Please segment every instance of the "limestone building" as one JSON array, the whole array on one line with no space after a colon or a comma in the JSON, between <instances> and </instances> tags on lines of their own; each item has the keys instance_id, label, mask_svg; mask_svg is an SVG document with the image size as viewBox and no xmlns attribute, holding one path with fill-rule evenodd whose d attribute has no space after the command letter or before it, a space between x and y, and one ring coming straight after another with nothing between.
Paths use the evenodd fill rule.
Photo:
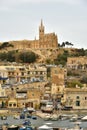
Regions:
<instances>
[{"instance_id":1,"label":"limestone building","mask_svg":"<svg viewBox=\"0 0 87 130\"><path fill-rule=\"evenodd\" d=\"M65 83L66 78L67 80L67 70L64 68L57 66L56 67L52 67L51 70L51 80L53 84L60 85L64 85Z\"/></svg>"},{"instance_id":2,"label":"limestone building","mask_svg":"<svg viewBox=\"0 0 87 130\"><path fill-rule=\"evenodd\" d=\"M73 106L73 109L87 109L87 89L85 88L65 88L64 93L64 97L62 98L64 98L63 102L65 102L65 105L68 106Z\"/></svg>"},{"instance_id":3,"label":"limestone building","mask_svg":"<svg viewBox=\"0 0 87 130\"><path fill-rule=\"evenodd\" d=\"M51 49L49 48L54 49L58 47L58 39L56 34L54 33L49 33L45 34L45 28L43 24L43 22L41 19L41 23L39 27L39 39L34 38L36 39L34 40L29 40L15 41L10 41L10 45L11 43L14 47L14 49L24 49L28 50L29 48L34 49Z\"/></svg>"},{"instance_id":4,"label":"limestone building","mask_svg":"<svg viewBox=\"0 0 87 130\"><path fill-rule=\"evenodd\" d=\"M76 70L79 69L83 69L81 70L87 69L87 57L85 56L80 56L78 57L68 57L67 62L67 67L68 69L72 69Z\"/></svg>"}]
</instances>

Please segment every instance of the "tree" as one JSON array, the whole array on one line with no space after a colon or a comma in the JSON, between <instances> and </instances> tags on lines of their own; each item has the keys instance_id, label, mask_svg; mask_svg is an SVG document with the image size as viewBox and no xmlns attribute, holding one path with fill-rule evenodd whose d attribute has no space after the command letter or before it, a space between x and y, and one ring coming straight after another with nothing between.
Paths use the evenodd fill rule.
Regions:
<instances>
[{"instance_id":1,"label":"tree","mask_svg":"<svg viewBox=\"0 0 87 130\"><path fill-rule=\"evenodd\" d=\"M72 46L74 45L70 42L66 41L65 42L61 42L63 43L59 46L64 47L67 45L68 46Z\"/></svg>"},{"instance_id":2,"label":"tree","mask_svg":"<svg viewBox=\"0 0 87 130\"><path fill-rule=\"evenodd\" d=\"M7 54L7 61L11 62L15 62L15 51L9 51Z\"/></svg>"},{"instance_id":3,"label":"tree","mask_svg":"<svg viewBox=\"0 0 87 130\"><path fill-rule=\"evenodd\" d=\"M67 87L72 88L76 88L76 85L81 88L83 87L83 84L76 80L74 80L70 82L67 82Z\"/></svg>"},{"instance_id":4,"label":"tree","mask_svg":"<svg viewBox=\"0 0 87 130\"><path fill-rule=\"evenodd\" d=\"M83 76L81 80L80 79L81 83L86 84L87 84L87 76Z\"/></svg>"},{"instance_id":5,"label":"tree","mask_svg":"<svg viewBox=\"0 0 87 130\"><path fill-rule=\"evenodd\" d=\"M56 59L54 61L55 64L58 65L62 64L64 67L66 65L67 59L67 58L69 55L68 51L65 50L63 54L58 55Z\"/></svg>"},{"instance_id":6,"label":"tree","mask_svg":"<svg viewBox=\"0 0 87 130\"><path fill-rule=\"evenodd\" d=\"M7 59L7 53L5 52L1 53L0 54L0 59L3 61Z\"/></svg>"},{"instance_id":7,"label":"tree","mask_svg":"<svg viewBox=\"0 0 87 130\"><path fill-rule=\"evenodd\" d=\"M21 55L19 57L22 62L27 63L32 63L36 61L37 55L34 54L36 53L30 52L24 52L19 54Z\"/></svg>"},{"instance_id":8,"label":"tree","mask_svg":"<svg viewBox=\"0 0 87 130\"><path fill-rule=\"evenodd\" d=\"M61 47L65 47L65 43L63 42L62 41Z\"/></svg>"},{"instance_id":9,"label":"tree","mask_svg":"<svg viewBox=\"0 0 87 130\"><path fill-rule=\"evenodd\" d=\"M3 49L7 47L13 47L13 45L11 44L8 43L10 42L4 42L0 45L0 49Z\"/></svg>"},{"instance_id":10,"label":"tree","mask_svg":"<svg viewBox=\"0 0 87 130\"><path fill-rule=\"evenodd\" d=\"M65 45L69 46L73 46L74 45L70 42L66 41L65 44Z\"/></svg>"}]
</instances>

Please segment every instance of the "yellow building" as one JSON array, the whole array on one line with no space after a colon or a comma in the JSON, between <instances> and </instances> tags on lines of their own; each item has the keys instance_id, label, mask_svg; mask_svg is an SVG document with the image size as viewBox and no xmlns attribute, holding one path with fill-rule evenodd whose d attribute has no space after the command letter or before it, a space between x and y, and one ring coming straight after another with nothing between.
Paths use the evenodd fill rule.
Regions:
<instances>
[{"instance_id":1,"label":"yellow building","mask_svg":"<svg viewBox=\"0 0 87 130\"><path fill-rule=\"evenodd\" d=\"M14 98L10 99L8 101L8 108L17 108L17 100Z\"/></svg>"},{"instance_id":2,"label":"yellow building","mask_svg":"<svg viewBox=\"0 0 87 130\"><path fill-rule=\"evenodd\" d=\"M67 60L67 68L70 69L68 68L73 69L83 69L81 70L87 69L87 57L85 56L81 56L77 57L68 57Z\"/></svg>"},{"instance_id":3,"label":"yellow building","mask_svg":"<svg viewBox=\"0 0 87 130\"><path fill-rule=\"evenodd\" d=\"M19 82L25 79L31 81L47 81L47 68L43 66L42 67L38 65L33 65L35 64L31 65L25 65L27 66L23 65L19 66L21 65L9 65L5 66L7 65L0 66L0 70L1 68L0 73L0 81L1 83L5 81L3 80L10 79L7 81L11 83L18 82Z\"/></svg>"},{"instance_id":4,"label":"yellow building","mask_svg":"<svg viewBox=\"0 0 87 130\"><path fill-rule=\"evenodd\" d=\"M67 70L64 68L57 66L53 67L51 69L51 79L53 84L60 85L64 85L65 81L67 77Z\"/></svg>"},{"instance_id":5,"label":"yellow building","mask_svg":"<svg viewBox=\"0 0 87 130\"><path fill-rule=\"evenodd\" d=\"M74 110L75 109L87 109L87 88L65 88L64 92L64 96L62 102L65 102L65 105L70 106L72 106Z\"/></svg>"},{"instance_id":6,"label":"yellow building","mask_svg":"<svg viewBox=\"0 0 87 130\"><path fill-rule=\"evenodd\" d=\"M27 98L28 98L27 102L26 106L27 104L27 107L32 107L37 109L38 107L39 109L40 102L41 92L39 88L30 88L29 90L28 88L27 94Z\"/></svg>"},{"instance_id":7,"label":"yellow building","mask_svg":"<svg viewBox=\"0 0 87 130\"><path fill-rule=\"evenodd\" d=\"M1 83L0 85L0 107L6 107L7 102L8 98L6 94L5 88L4 90L1 86Z\"/></svg>"}]
</instances>

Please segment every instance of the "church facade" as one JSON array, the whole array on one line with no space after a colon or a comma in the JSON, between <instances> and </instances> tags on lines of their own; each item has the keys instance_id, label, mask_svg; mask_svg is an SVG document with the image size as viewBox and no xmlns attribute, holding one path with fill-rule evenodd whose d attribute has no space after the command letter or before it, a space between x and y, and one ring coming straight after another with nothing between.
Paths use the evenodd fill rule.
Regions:
<instances>
[{"instance_id":1,"label":"church facade","mask_svg":"<svg viewBox=\"0 0 87 130\"><path fill-rule=\"evenodd\" d=\"M32 40L28 40L16 41L10 41L10 43L14 45L15 49L25 49L23 48L27 49L31 48L32 49L51 49L49 48L54 49L58 47L58 39L56 34L54 33L49 33L45 34L45 28L43 24L43 22L41 19L41 23L39 27L39 39Z\"/></svg>"}]
</instances>

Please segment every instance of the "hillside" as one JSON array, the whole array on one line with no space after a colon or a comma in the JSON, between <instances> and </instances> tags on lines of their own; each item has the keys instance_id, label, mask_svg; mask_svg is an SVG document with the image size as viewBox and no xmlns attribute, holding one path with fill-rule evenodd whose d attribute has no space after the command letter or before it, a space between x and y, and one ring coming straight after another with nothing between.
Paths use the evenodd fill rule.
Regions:
<instances>
[{"instance_id":1,"label":"hillside","mask_svg":"<svg viewBox=\"0 0 87 130\"><path fill-rule=\"evenodd\" d=\"M7 53L11 51L11 52L14 51L15 53L15 58L16 62L18 62L21 60L18 60L18 56L20 53L27 52L31 52L35 54L36 56L37 54L37 57L36 62L40 63L55 64L61 64L65 65L66 61L67 61L67 57L72 56L72 57L75 56L82 56L87 55L87 50L75 48L66 48L60 47L53 49L52 48L46 49L32 49L27 46L29 42L30 41L24 40L20 41L12 41L1 43L0 44L0 53L5 53L3 52ZM20 43L20 48L19 46Z\"/></svg>"}]
</instances>

